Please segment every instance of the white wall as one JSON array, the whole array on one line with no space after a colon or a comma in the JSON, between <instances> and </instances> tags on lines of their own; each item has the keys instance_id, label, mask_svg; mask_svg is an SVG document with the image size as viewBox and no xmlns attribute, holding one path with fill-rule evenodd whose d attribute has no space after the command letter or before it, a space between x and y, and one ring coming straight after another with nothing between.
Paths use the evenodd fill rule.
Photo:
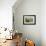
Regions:
<instances>
[{"instance_id":1,"label":"white wall","mask_svg":"<svg viewBox=\"0 0 46 46\"><path fill-rule=\"evenodd\" d=\"M0 0L0 27L5 27L11 30L12 28L12 7L16 1L17 0ZM9 36L10 34L7 32L7 33L5 32L4 34L4 30L2 34L0 34L0 38L5 38L5 34L7 34L8 33ZM0 32L2 32L2 29L0 29ZM8 38L9 38L9 37L8 36Z\"/></svg>"},{"instance_id":2,"label":"white wall","mask_svg":"<svg viewBox=\"0 0 46 46\"><path fill-rule=\"evenodd\" d=\"M6 27L10 29L12 28L12 8L13 4L17 1L15 0L0 0L0 27Z\"/></svg>"},{"instance_id":3,"label":"white wall","mask_svg":"<svg viewBox=\"0 0 46 46\"><path fill-rule=\"evenodd\" d=\"M41 13L41 34L42 42L42 46L46 46L46 0L42 0L41 4L42 2L41 8L42 6L41 10L42 8Z\"/></svg>"},{"instance_id":4,"label":"white wall","mask_svg":"<svg viewBox=\"0 0 46 46\"><path fill-rule=\"evenodd\" d=\"M36 45L37 46L41 46L40 44L42 44L42 46L45 46L46 46L45 42L46 43L45 39L46 41L46 35L45 37L46 33L45 29L46 30L45 28L46 26L45 16L46 18L46 14L45 11L46 13L45 7L46 9L45 3L46 5L45 1L46 2L45 0L24 0L18 5L16 5L17 3L13 6L13 10L15 22L14 21L15 27L15 29L19 31L17 32L23 32L25 38L28 37L26 38L31 39L35 41ZM23 15L32 15L32 14L36 15L36 25L23 25ZM44 16L43 17L43 15L44 15ZM43 30L44 30L44 31L43 32ZM43 37L44 37L44 38L43 39Z\"/></svg>"},{"instance_id":5,"label":"white wall","mask_svg":"<svg viewBox=\"0 0 46 46\"><path fill-rule=\"evenodd\" d=\"M39 0L24 0L22 1L24 2L20 3L21 4L16 7L16 5L14 5L14 10L13 8L14 12L13 10L14 14L15 23L14 21L15 25L15 29L19 31L17 32L23 32L25 38L28 37L26 38L31 39L35 41L36 45L37 46L41 46L40 43L41 45L40 41L41 43L41 38L40 34L41 36L40 31L41 31L40 28L41 24L40 26L40 21L41 9L41 1ZM23 25L23 15L36 15L36 25ZM27 37L27 35L28 35L28 36Z\"/></svg>"}]
</instances>

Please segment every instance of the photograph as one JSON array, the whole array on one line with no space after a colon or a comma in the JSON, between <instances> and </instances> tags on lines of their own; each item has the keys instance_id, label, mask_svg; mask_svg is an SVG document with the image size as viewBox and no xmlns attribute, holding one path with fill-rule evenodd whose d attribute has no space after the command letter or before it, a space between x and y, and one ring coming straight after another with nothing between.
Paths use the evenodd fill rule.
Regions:
<instances>
[{"instance_id":1,"label":"photograph","mask_svg":"<svg viewBox=\"0 0 46 46\"><path fill-rule=\"evenodd\" d=\"M26 25L35 25L36 23L36 15L24 15L23 18L23 24Z\"/></svg>"}]
</instances>

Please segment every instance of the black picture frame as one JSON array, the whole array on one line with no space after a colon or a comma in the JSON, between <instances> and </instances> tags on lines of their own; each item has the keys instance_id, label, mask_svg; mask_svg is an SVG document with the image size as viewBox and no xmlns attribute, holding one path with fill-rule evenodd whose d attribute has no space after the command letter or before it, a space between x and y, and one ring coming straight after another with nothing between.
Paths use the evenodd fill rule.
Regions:
<instances>
[{"instance_id":1,"label":"black picture frame","mask_svg":"<svg viewBox=\"0 0 46 46\"><path fill-rule=\"evenodd\" d=\"M35 25L36 23L36 15L23 15L23 25Z\"/></svg>"}]
</instances>

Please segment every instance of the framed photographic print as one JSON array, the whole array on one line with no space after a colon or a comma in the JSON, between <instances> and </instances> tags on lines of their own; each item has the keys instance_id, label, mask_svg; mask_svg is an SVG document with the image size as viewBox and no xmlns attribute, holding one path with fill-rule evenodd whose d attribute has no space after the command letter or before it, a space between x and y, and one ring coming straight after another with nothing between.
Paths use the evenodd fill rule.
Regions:
<instances>
[{"instance_id":1,"label":"framed photographic print","mask_svg":"<svg viewBox=\"0 0 46 46\"><path fill-rule=\"evenodd\" d=\"M26 25L35 25L36 23L36 15L24 15L23 18L23 24Z\"/></svg>"}]
</instances>

